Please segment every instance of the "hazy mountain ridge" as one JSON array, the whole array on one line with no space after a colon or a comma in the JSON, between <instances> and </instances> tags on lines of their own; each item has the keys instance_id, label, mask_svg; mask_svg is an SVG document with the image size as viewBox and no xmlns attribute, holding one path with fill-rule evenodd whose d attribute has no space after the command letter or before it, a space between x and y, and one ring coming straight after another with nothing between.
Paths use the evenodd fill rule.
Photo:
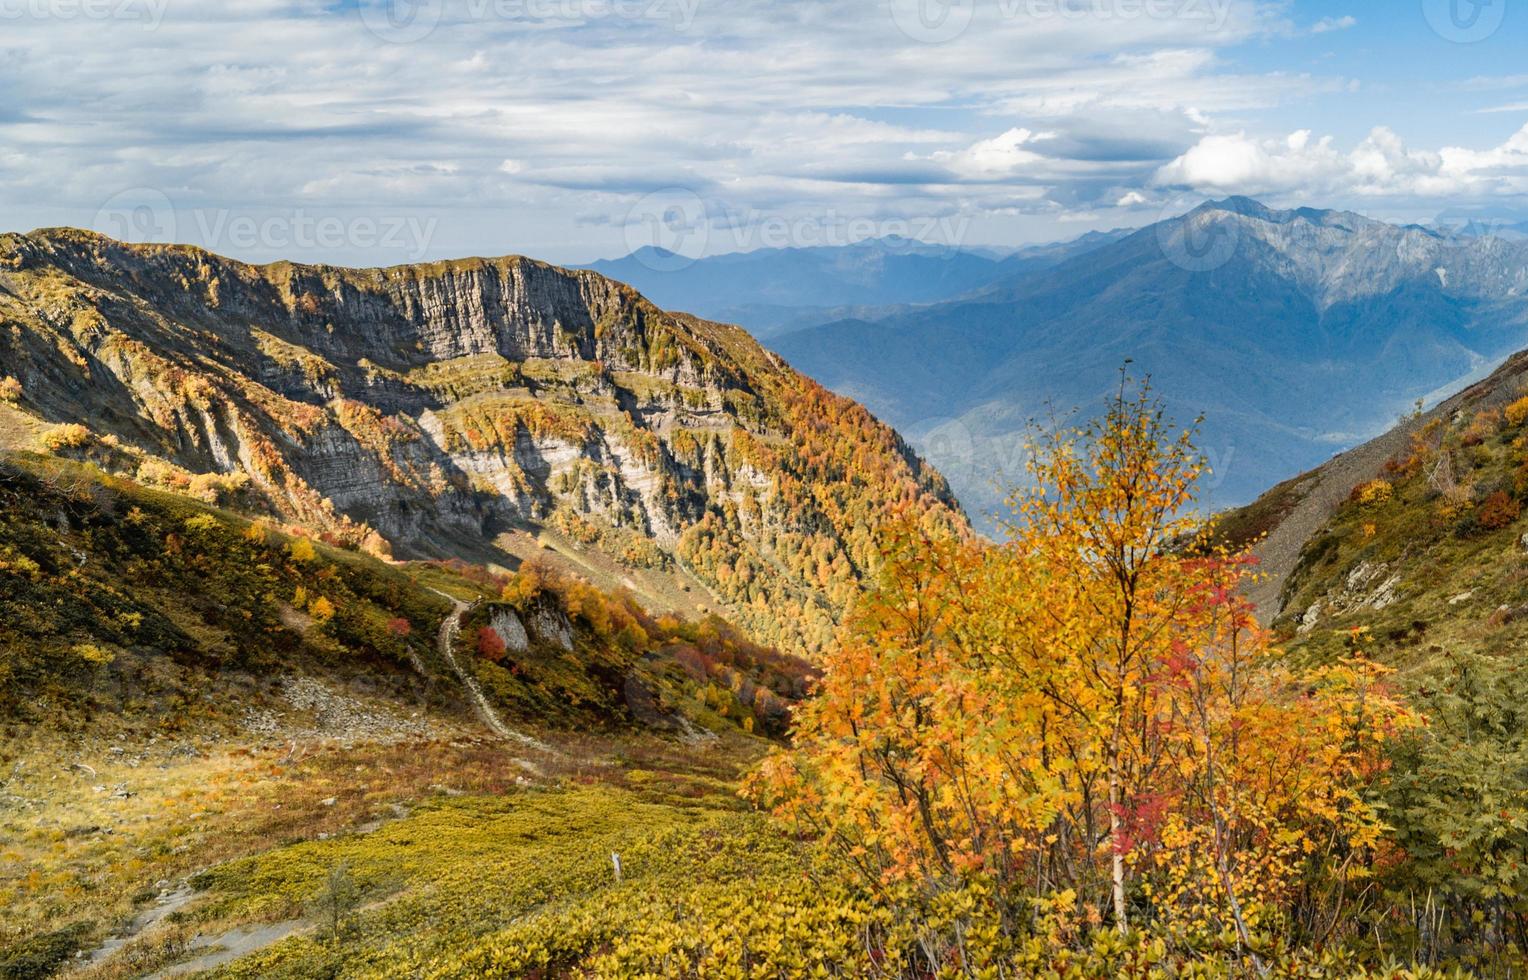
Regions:
<instances>
[{"instance_id":1,"label":"hazy mountain ridge","mask_svg":"<svg viewBox=\"0 0 1528 980\"><path fill-rule=\"evenodd\" d=\"M593 263L587 267L633 286L659 305L741 325L761 339L848 317L879 317L899 312L899 307L934 303L1012 282L1119 238L1124 232L1094 232L1072 241L997 251L931 244L899 237L863 240L849 245L761 249L691 259L650 245L621 258Z\"/></svg>"},{"instance_id":2,"label":"hazy mountain ridge","mask_svg":"<svg viewBox=\"0 0 1528 980\"><path fill-rule=\"evenodd\" d=\"M737 328L665 313L633 291L591 272L564 270L524 258L476 259L374 270L238 263L193 248L125 245L92 234L64 230L0 238L0 346L6 370L22 383L21 406L51 423L85 423L94 439L72 448L111 467L172 483L200 478L206 493L327 531L340 540L417 555L463 555L510 562L548 547L607 587L632 586L653 606L704 615L712 604L765 639L802 651L824 644L858 580L877 564L870 532L880 511L905 500L962 522L941 479L865 411L792 372ZM209 486L215 474L243 474L249 485Z\"/></svg>"},{"instance_id":3,"label":"hazy mountain ridge","mask_svg":"<svg viewBox=\"0 0 1528 980\"><path fill-rule=\"evenodd\" d=\"M1208 487L1216 504L1237 503L1382 429L1407 406L1522 346L1528 338L1528 246L1518 242L1389 225L1349 213L1311 210L1276 211L1246 199L1231 199L1149 227L1003 288L874 321L843 321L776 338L772 343L793 365L868 406L903 431L950 480L968 509L981 520L1000 507L995 485L1023 478L1021 442L1027 420L1076 407L1088 414L1114 386L1121 365L1150 376L1180 422L1206 415L1202 443L1217 471Z\"/></svg>"}]
</instances>

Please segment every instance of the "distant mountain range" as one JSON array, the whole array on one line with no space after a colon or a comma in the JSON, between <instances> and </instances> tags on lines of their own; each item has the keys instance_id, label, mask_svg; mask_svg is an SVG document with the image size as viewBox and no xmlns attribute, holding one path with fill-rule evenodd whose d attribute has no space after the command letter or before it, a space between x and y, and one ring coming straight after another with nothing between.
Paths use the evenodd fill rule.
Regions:
<instances>
[{"instance_id":1,"label":"distant mountain range","mask_svg":"<svg viewBox=\"0 0 1528 980\"><path fill-rule=\"evenodd\" d=\"M1031 419L1078 410L1091 415L1117 386L1121 368L1150 379L1180 423L1205 416L1200 442L1214 470L1204 484L1211 506L1235 505L1388 427L1418 399L1431 400L1483 372L1528 341L1528 243L1515 234L1485 234L1490 225L1455 230L1388 224L1348 212L1275 209L1234 197L1136 231L1055 250L1058 261L997 280L962 298L873 317L852 317L775 337L769 343L799 370L866 405L901 431L948 479L974 520L992 529L1007 487L1023 478L1025 434Z\"/></svg>"},{"instance_id":2,"label":"distant mountain range","mask_svg":"<svg viewBox=\"0 0 1528 980\"><path fill-rule=\"evenodd\" d=\"M870 319L897 313L903 307L949 300L1041 271L1124 236L1126 232L1095 232L1073 241L1004 251L934 245L899 237L871 239L844 246L760 249L692 260L657 247L645 247L619 259L598 261L586 267L632 286L666 309L681 310L711 319L740 324L760 339L846 318Z\"/></svg>"}]
</instances>

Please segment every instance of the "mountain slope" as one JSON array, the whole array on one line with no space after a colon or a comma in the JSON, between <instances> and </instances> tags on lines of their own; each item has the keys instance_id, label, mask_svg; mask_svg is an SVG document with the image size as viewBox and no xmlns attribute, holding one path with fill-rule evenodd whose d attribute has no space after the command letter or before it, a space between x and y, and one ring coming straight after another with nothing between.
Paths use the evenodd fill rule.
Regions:
<instances>
[{"instance_id":1,"label":"mountain slope","mask_svg":"<svg viewBox=\"0 0 1528 980\"><path fill-rule=\"evenodd\" d=\"M178 495L144 488L81 464L28 454L0 453L0 723L37 732L78 730L100 738L186 731L194 737L249 737L272 725L271 717L315 707L325 689L362 692L375 719L367 735L423 735L410 712L444 715L466 729L474 709L489 730L506 735L505 720L549 726L681 728L689 722L783 734L785 706L802 695L811 672L807 665L745 641L723 625L657 620L632 601L534 571L509 579L442 564L395 565L288 534ZM710 688L719 684L737 695L723 703Z\"/></svg>"},{"instance_id":2,"label":"mountain slope","mask_svg":"<svg viewBox=\"0 0 1528 980\"><path fill-rule=\"evenodd\" d=\"M1528 591L1522 583L1528 571L1521 506L1528 493L1528 351L1513 356L1495 372L1427 412L1414 415L1381 436L1269 491L1248 507L1226 514L1221 530L1232 542L1261 539L1255 548L1266 576L1254 595L1262 619L1278 624L1298 648L1337 643L1341 631L1358 625L1372 629L1374 649L1399 661L1426 659L1417 651L1510 649L1528 637Z\"/></svg>"},{"instance_id":3,"label":"mountain slope","mask_svg":"<svg viewBox=\"0 0 1528 980\"><path fill-rule=\"evenodd\" d=\"M739 329L662 311L626 287L591 272L567 271L523 258L478 259L378 270L243 264L186 247L128 246L87 232L56 230L0 237L0 363L20 384L17 414L47 423L54 447L158 483L319 529L339 542L410 556L461 556L510 564L539 553L607 588L632 588L649 606L700 615L719 610L760 638L799 653L821 648L859 579L877 566L872 529L892 507L911 505L952 526L964 525L942 479L863 409L794 373Z\"/></svg>"},{"instance_id":4,"label":"mountain slope","mask_svg":"<svg viewBox=\"0 0 1528 980\"><path fill-rule=\"evenodd\" d=\"M1231 199L1136 232L1043 272L965 300L909 311L874 322L846 321L780 337L772 345L796 366L835 390L860 400L905 432L944 473L979 521L1000 508L996 485L1022 479L1022 433L1028 420L1054 408L1091 413L1112 388L1127 358L1133 373L1148 374L1180 422L1206 415L1201 441L1215 472L1206 490L1220 506L1248 500L1263 489L1386 427L1403 408L1520 347L1528 334L1528 245L1386 224L1347 213L1309 210L1273 211L1247 199Z\"/></svg>"}]
</instances>

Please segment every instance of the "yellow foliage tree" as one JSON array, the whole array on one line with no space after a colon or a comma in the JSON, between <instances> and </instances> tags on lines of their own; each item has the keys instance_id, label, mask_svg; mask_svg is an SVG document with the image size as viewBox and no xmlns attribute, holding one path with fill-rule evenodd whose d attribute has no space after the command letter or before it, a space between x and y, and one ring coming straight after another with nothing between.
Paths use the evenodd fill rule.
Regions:
<instances>
[{"instance_id":1,"label":"yellow foliage tree","mask_svg":"<svg viewBox=\"0 0 1528 980\"><path fill-rule=\"evenodd\" d=\"M1507 421L1513 427L1521 426L1528 418L1528 395L1511 402L1505 409L1504 414Z\"/></svg>"},{"instance_id":2,"label":"yellow foliage tree","mask_svg":"<svg viewBox=\"0 0 1528 980\"><path fill-rule=\"evenodd\" d=\"M880 587L863 600L829 656L819 696L800 711L794 748L771 756L751 785L780 817L828 842L871 883L935 907L952 893L985 895L1002 923L1032 921L1038 902L1094 925L1109 920L1122 932L1141 914L1202 935L1233 934L1248 957L1261 924L1296 907L1296 895L1338 896L1379 841L1380 821L1359 790L1379 764L1379 745L1407 716L1384 691L1380 669L1357 657L1320 671L1299 675L1282 664L1238 594L1252 563L1208 548L1208 532L1191 517L1199 461L1187 433L1173 433L1147 390L1128 398L1123 386L1104 417L1093 426L1040 439L1032 463L1033 490L1018 494L1007 543L992 547L928 534L912 518L893 523L885 539Z\"/></svg>"},{"instance_id":3,"label":"yellow foliage tree","mask_svg":"<svg viewBox=\"0 0 1528 980\"><path fill-rule=\"evenodd\" d=\"M336 611L330 600L322 596L317 596L308 604L308 613L317 625L323 626L333 619Z\"/></svg>"}]
</instances>

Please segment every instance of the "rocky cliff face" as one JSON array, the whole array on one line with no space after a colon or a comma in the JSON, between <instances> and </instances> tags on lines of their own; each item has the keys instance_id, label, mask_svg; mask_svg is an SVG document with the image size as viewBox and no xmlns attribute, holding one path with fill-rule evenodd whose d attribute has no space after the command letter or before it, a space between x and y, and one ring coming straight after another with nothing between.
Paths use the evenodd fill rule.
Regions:
<instances>
[{"instance_id":1,"label":"rocky cliff face","mask_svg":"<svg viewBox=\"0 0 1528 980\"><path fill-rule=\"evenodd\" d=\"M1233 198L1218 204L1206 205L1154 229L1163 250L1189 263L1215 264L1224 250L1227 262L1239 248L1245 248L1271 272L1296 284L1321 311L1389 294L1412 283L1426 283L1458 300L1503 301L1520 298L1528 288L1528 242L1419 225L1396 226L1351 212L1310 209L1276 210L1245 198Z\"/></svg>"},{"instance_id":2,"label":"rocky cliff face","mask_svg":"<svg viewBox=\"0 0 1528 980\"><path fill-rule=\"evenodd\" d=\"M0 372L21 382L20 406L51 423L83 423L92 435L71 448L145 480L210 496L322 529L341 540L410 555L510 556L532 540L579 559L593 575L668 574L768 640L805 652L824 644L856 581L876 567L869 526L903 502L962 524L944 481L863 410L797 375L736 328L663 312L621 283L513 256L364 271L279 264L255 268L188 247L130 246L84 232L62 230L0 237Z\"/></svg>"}]
</instances>

